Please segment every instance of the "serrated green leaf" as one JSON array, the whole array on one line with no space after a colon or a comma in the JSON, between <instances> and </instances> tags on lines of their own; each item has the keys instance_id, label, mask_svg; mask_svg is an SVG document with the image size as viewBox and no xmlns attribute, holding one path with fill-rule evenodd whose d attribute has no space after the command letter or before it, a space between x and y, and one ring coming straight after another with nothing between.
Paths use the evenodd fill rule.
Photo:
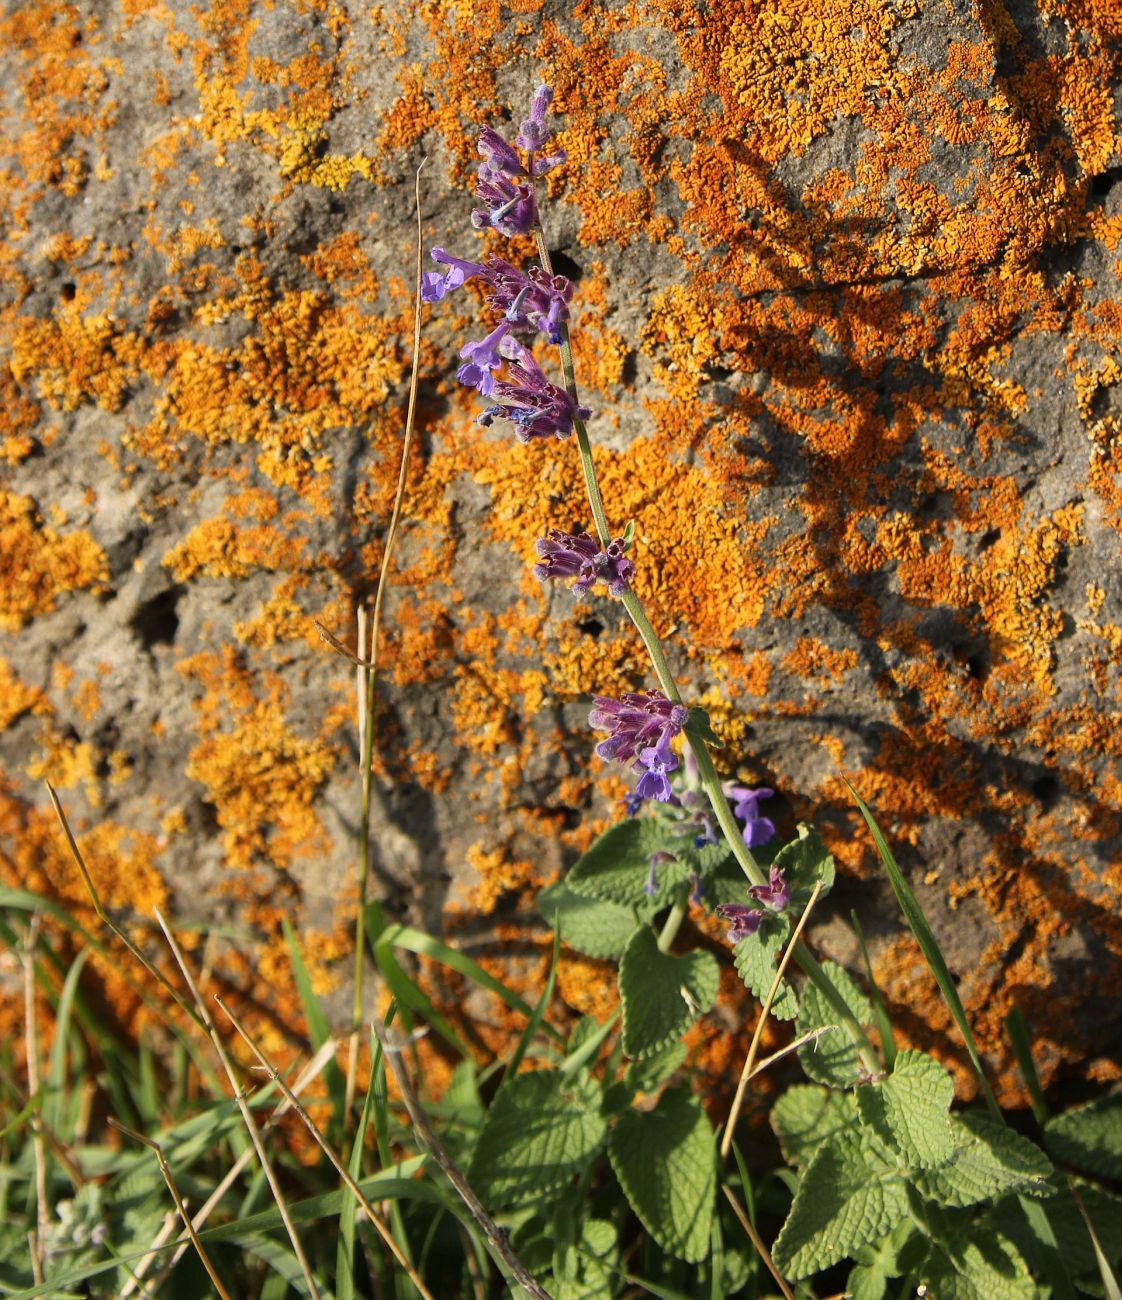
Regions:
<instances>
[{"instance_id":1,"label":"serrated green leaf","mask_svg":"<svg viewBox=\"0 0 1122 1300\"><path fill-rule=\"evenodd\" d=\"M622 1042L625 1053L632 1058L642 1058L653 1054L681 1035L701 1015L709 1010L715 999L719 983L719 965L711 953L700 951L679 955L661 953L654 932L643 927L632 939L620 963L619 978L623 1024Z\"/></svg>"},{"instance_id":2,"label":"serrated green leaf","mask_svg":"<svg viewBox=\"0 0 1122 1300\"><path fill-rule=\"evenodd\" d=\"M667 1089L652 1111L628 1111L609 1134L608 1148L612 1166L632 1209L656 1242L669 1254L695 1264L708 1256L716 1193L715 1141L711 1126L699 1102L685 1088Z\"/></svg>"},{"instance_id":3,"label":"serrated green leaf","mask_svg":"<svg viewBox=\"0 0 1122 1300\"><path fill-rule=\"evenodd\" d=\"M816 985L809 983L803 988L798 1018L799 1033L805 1033L825 1025L837 1026L799 1048L798 1054L804 1070L811 1079L836 1087L849 1087L860 1077L862 1070L858 1051L848 1031L838 1024L838 1017ZM825 962L823 969L859 1023L868 1024L872 1016L870 1004L846 971L835 963Z\"/></svg>"},{"instance_id":4,"label":"serrated green leaf","mask_svg":"<svg viewBox=\"0 0 1122 1300\"><path fill-rule=\"evenodd\" d=\"M738 974L748 989L762 1002L770 989L775 977L779 957L790 931L789 918L773 913L763 915L758 932L737 942L733 949L734 963ZM778 1020L793 1020L798 1013L798 1004L793 987L784 979L771 1006L771 1015Z\"/></svg>"},{"instance_id":5,"label":"serrated green leaf","mask_svg":"<svg viewBox=\"0 0 1122 1300\"><path fill-rule=\"evenodd\" d=\"M1033 1143L986 1116L970 1112L950 1117L955 1149L951 1160L939 1168L918 1171L914 1182L921 1195L947 1206L964 1207L1015 1192L1048 1192L1047 1180L1053 1169L1045 1154Z\"/></svg>"},{"instance_id":6,"label":"serrated green leaf","mask_svg":"<svg viewBox=\"0 0 1122 1300\"><path fill-rule=\"evenodd\" d=\"M855 1131L857 1124L857 1114L852 1095L811 1084L798 1084L788 1089L771 1108L770 1121L788 1163L801 1167L807 1165L821 1146L839 1133Z\"/></svg>"},{"instance_id":7,"label":"serrated green leaf","mask_svg":"<svg viewBox=\"0 0 1122 1300\"><path fill-rule=\"evenodd\" d=\"M580 953L598 959L619 960L634 932L655 909L649 906L645 909L647 917L642 917L640 909L601 899L595 899L575 893L562 882L540 891L535 904L543 917L552 925L559 925L563 942Z\"/></svg>"},{"instance_id":8,"label":"serrated green leaf","mask_svg":"<svg viewBox=\"0 0 1122 1300\"><path fill-rule=\"evenodd\" d=\"M857 1263L849 1275L847 1290L852 1300L881 1300L885 1294L888 1280L899 1276L903 1270L900 1261L901 1250L915 1231L914 1226L908 1219L904 1219L887 1235L872 1243L860 1247L855 1253Z\"/></svg>"},{"instance_id":9,"label":"serrated green leaf","mask_svg":"<svg viewBox=\"0 0 1122 1300\"><path fill-rule=\"evenodd\" d=\"M1034 1300L1040 1293L1031 1277L1026 1263L1013 1244L1000 1234L979 1228L963 1244L942 1242L939 1249L933 1251L922 1273L915 1275L915 1281L925 1283L929 1294L941 1300Z\"/></svg>"},{"instance_id":10,"label":"serrated green leaf","mask_svg":"<svg viewBox=\"0 0 1122 1300\"><path fill-rule=\"evenodd\" d=\"M645 891L649 876L651 854L674 850L667 845L667 828L664 822L654 817L630 818L615 825L598 838L573 866L564 882L571 891L577 894L630 907L643 907L651 904L666 905L677 886L688 880L688 868L677 860L660 865L657 872L658 893L653 901Z\"/></svg>"},{"instance_id":11,"label":"serrated green leaf","mask_svg":"<svg viewBox=\"0 0 1122 1300\"><path fill-rule=\"evenodd\" d=\"M599 1149L607 1126L600 1112L600 1091L586 1074L566 1083L559 1071L541 1070L519 1075L503 1085L495 1097L481 1127L468 1179L484 1203L493 1208L536 1200L561 1187L583 1170Z\"/></svg>"},{"instance_id":12,"label":"serrated green leaf","mask_svg":"<svg viewBox=\"0 0 1122 1300\"><path fill-rule=\"evenodd\" d=\"M1122 1167L1122 1095L1100 1099L1067 1111L1053 1118L1044 1126L1045 1145L1056 1159L1086 1172L1114 1179Z\"/></svg>"},{"instance_id":13,"label":"serrated green leaf","mask_svg":"<svg viewBox=\"0 0 1122 1300\"><path fill-rule=\"evenodd\" d=\"M795 912L799 910L799 904L809 897L816 883L821 882L820 899L830 890L835 878L835 868L833 858L816 832L804 823L798 823L796 838L781 848L775 855L774 865L782 869L790 889Z\"/></svg>"},{"instance_id":14,"label":"serrated green leaf","mask_svg":"<svg viewBox=\"0 0 1122 1300\"><path fill-rule=\"evenodd\" d=\"M906 1186L899 1174L869 1155L859 1136L845 1131L835 1136L818 1150L800 1181L793 1205L772 1251L777 1266L792 1279L801 1279L853 1255L858 1248L887 1234L909 1213Z\"/></svg>"},{"instance_id":15,"label":"serrated green leaf","mask_svg":"<svg viewBox=\"0 0 1122 1300\"><path fill-rule=\"evenodd\" d=\"M685 1044L676 1039L663 1048L641 1060L633 1061L629 1064L626 1074L626 1084L634 1092L652 1092L669 1078L684 1063L686 1055Z\"/></svg>"},{"instance_id":16,"label":"serrated green leaf","mask_svg":"<svg viewBox=\"0 0 1122 1300\"><path fill-rule=\"evenodd\" d=\"M893 1071L881 1086L885 1109L885 1119L896 1145L912 1168L935 1168L950 1160L955 1149L948 1111L955 1095L951 1076L932 1058L921 1052L909 1049L898 1053Z\"/></svg>"}]
</instances>

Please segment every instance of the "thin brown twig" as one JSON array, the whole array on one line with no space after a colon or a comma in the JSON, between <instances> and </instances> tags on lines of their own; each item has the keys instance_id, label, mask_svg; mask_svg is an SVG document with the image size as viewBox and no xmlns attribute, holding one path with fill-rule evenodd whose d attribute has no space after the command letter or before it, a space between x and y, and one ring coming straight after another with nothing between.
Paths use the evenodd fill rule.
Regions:
<instances>
[{"instance_id":1,"label":"thin brown twig","mask_svg":"<svg viewBox=\"0 0 1122 1300\"><path fill-rule=\"evenodd\" d=\"M381 614L407 484L409 456L413 439L419 377L422 309L421 297L423 234L421 203L421 171L428 160L424 156L415 171L416 242L413 347L405 426L396 490L381 561L369 629L369 647L361 639L365 619L359 619L360 642L355 662L359 665L360 697L359 709L362 786L359 838L358 889L353 1000L353 1021L356 1027L349 1040L345 1095L345 1112L350 1115L356 1090L359 1049L359 1026L362 1022L362 976L366 938L366 904L370 859L370 825L375 693Z\"/></svg>"},{"instance_id":2,"label":"thin brown twig","mask_svg":"<svg viewBox=\"0 0 1122 1300\"><path fill-rule=\"evenodd\" d=\"M40 927L40 917L37 911L30 916L22 957L24 972L25 1047L29 1093L34 1105L30 1120L32 1130L35 1173L36 1219L37 1225L32 1253L32 1270L36 1286L43 1284L49 1224L49 1211L47 1191L46 1146L40 1114L43 1099L40 1092L38 1020L35 999L35 957Z\"/></svg>"},{"instance_id":3,"label":"thin brown twig","mask_svg":"<svg viewBox=\"0 0 1122 1300\"><path fill-rule=\"evenodd\" d=\"M179 1007L198 1025L203 1025L195 1011L163 973L156 968L109 915L103 905L72 831L56 791L48 781L47 789L73 858L96 914L101 921L122 943L139 964L167 991Z\"/></svg>"},{"instance_id":4,"label":"thin brown twig","mask_svg":"<svg viewBox=\"0 0 1122 1300\"><path fill-rule=\"evenodd\" d=\"M191 1219L196 1232L203 1227L210 1215L253 1156L253 1147L246 1147ZM131 1279L121 1288L121 1300L126 1300L151 1266L159 1257L158 1250L165 1245L175 1226L175 1217L171 1214L150 1245L150 1253L140 1260L135 1271L136 1283ZM329 1038L300 1073L292 1086L293 1093L299 1095L319 1076L329 1060L334 1058L337 1042ZM158 1293L165 1280L190 1245L190 1239L182 1235L174 1252L153 1280L152 1286ZM266 1137L292 1107L284 1096L261 1129L262 1137Z\"/></svg>"},{"instance_id":5,"label":"thin brown twig","mask_svg":"<svg viewBox=\"0 0 1122 1300\"><path fill-rule=\"evenodd\" d=\"M780 962L771 986L763 1004L724 1130L720 1151L722 1160L727 1158L736 1124L742 1107L747 1085L754 1072L753 1068L762 1036L763 1029L780 986L787 967L821 889L821 880L815 886Z\"/></svg>"},{"instance_id":6,"label":"thin brown twig","mask_svg":"<svg viewBox=\"0 0 1122 1300\"><path fill-rule=\"evenodd\" d=\"M483 1230L491 1246L500 1257L524 1291L536 1300L551 1300L549 1293L538 1283L512 1248L505 1232L495 1224L431 1127L400 1058L398 1048L390 1043L385 1028L375 1023L374 1028L382 1044L384 1058L393 1074L413 1126L422 1142L445 1174L475 1220Z\"/></svg>"},{"instance_id":7,"label":"thin brown twig","mask_svg":"<svg viewBox=\"0 0 1122 1300\"><path fill-rule=\"evenodd\" d=\"M234 1014L219 996L215 994L215 1001L229 1019L236 1030L281 1091L354 1197L424 1300L434 1299L402 1251L384 1220L366 1198L359 1185L324 1138L318 1127L285 1082L273 1063L265 1056Z\"/></svg>"},{"instance_id":8,"label":"thin brown twig","mask_svg":"<svg viewBox=\"0 0 1122 1300\"><path fill-rule=\"evenodd\" d=\"M726 1184L722 1189L736 1217L775 1280L786 1300L795 1300L794 1294L776 1266L766 1245L755 1229L739 1200Z\"/></svg>"},{"instance_id":9,"label":"thin brown twig","mask_svg":"<svg viewBox=\"0 0 1122 1300\"><path fill-rule=\"evenodd\" d=\"M163 1176L185 1229L203 1265L222 1300L232 1300L215 1270L195 1230L190 1216L179 1192L170 1168L159 1143L143 1134L129 1128L110 1116L109 1123L130 1138L145 1145L154 1152Z\"/></svg>"},{"instance_id":10,"label":"thin brown twig","mask_svg":"<svg viewBox=\"0 0 1122 1300\"><path fill-rule=\"evenodd\" d=\"M236 1079L232 1064L212 1019L205 1006L184 955L160 911L155 908L155 915L195 1002L198 1016L212 1042L229 1082L244 1123L269 1184L281 1218L313 1300L320 1300L320 1294L291 1217L279 1181L266 1152L259 1130Z\"/></svg>"}]
</instances>

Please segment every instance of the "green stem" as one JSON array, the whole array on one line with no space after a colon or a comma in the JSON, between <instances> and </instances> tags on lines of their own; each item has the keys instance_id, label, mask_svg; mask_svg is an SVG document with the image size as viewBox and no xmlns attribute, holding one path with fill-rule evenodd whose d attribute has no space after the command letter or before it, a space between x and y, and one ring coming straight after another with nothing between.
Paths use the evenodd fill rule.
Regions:
<instances>
[{"instance_id":1,"label":"green stem","mask_svg":"<svg viewBox=\"0 0 1122 1300\"><path fill-rule=\"evenodd\" d=\"M766 885L767 879L744 842L705 741L687 732L685 736L696 760L701 781L721 829L742 870L753 884ZM882 1066L866 1033L819 963L800 940L792 954L804 973L815 984L852 1036L866 1070L878 1074ZM673 703L683 703L661 643L638 597L629 590L620 598L646 648L664 694ZM611 537L587 432L582 421L574 421L586 490L601 545L606 547ZM579 403L568 327L566 322L561 327L560 357L567 392L575 405ZM682 916L676 919L677 901L659 941L660 950L666 951L685 915L686 900L681 898ZM543 270L550 276L553 272L542 229L538 226L533 234Z\"/></svg>"},{"instance_id":2,"label":"green stem","mask_svg":"<svg viewBox=\"0 0 1122 1300\"><path fill-rule=\"evenodd\" d=\"M683 885L677 892L669 914L660 933L657 946L660 952L665 953L669 952L678 931L688 912L689 900L688 886Z\"/></svg>"}]
</instances>

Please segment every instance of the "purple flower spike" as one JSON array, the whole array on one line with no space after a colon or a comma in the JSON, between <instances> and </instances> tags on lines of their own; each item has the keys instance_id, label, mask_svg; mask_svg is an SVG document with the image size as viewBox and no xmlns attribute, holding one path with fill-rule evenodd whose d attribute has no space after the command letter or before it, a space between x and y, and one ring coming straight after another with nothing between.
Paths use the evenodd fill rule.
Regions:
<instances>
[{"instance_id":1,"label":"purple flower spike","mask_svg":"<svg viewBox=\"0 0 1122 1300\"><path fill-rule=\"evenodd\" d=\"M666 802L672 797L667 774L678 766L678 760L669 747L671 740L680 733L688 717L688 710L680 704L673 704L657 690L642 693L626 693L618 700L608 697L595 697L595 707L590 714L590 724L594 729L610 732L609 736L597 744L596 752L601 758L625 763L641 776L634 792L637 800L651 798Z\"/></svg>"},{"instance_id":2,"label":"purple flower spike","mask_svg":"<svg viewBox=\"0 0 1122 1300\"><path fill-rule=\"evenodd\" d=\"M567 438L571 433L574 419L587 419L591 411L576 404L567 392L548 382L529 351L515 340L507 339L503 349L504 355L512 358L507 378L495 381L491 391L500 400L477 417L479 423L488 427L496 417L509 418L515 425L515 433L519 442L526 443L537 438Z\"/></svg>"},{"instance_id":3,"label":"purple flower spike","mask_svg":"<svg viewBox=\"0 0 1122 1300\"><path fill-rule=\"evenodd\" d=\"M624 544L621 538L613 539L605 550L599 549L597 541L585 532L569 534L557 529L550 529L546 537L536 541L536 552L544 562L534 565L534 574L543 582L557 578L575 578L569 589L579 597L586 595L597 581L606 582L610 596L619 596L627 591L635 570L634 565L624 554Z\"/></svg>"},{"instance_id":4,"label":"purple flower spike","mask_svg":"<svg viewBox=\"0 0 1122 1300\"><path fill-rule=\"evenodd\" d=\"M751 789L727 782L723 788L728 798L734 803L734 815L744 823L743 839L748 848L756 848L768 842L775 835L775 827L771 820L761 814L758 807L759 800L773 797L773 790L766 788Z\"/></svg>"},{"instance_id":5,"label":"purple flower spike","mask_svg":"<svg viewBox=\"0 0 1122 1300\"><path fill-rule=\"evenodd\" d=\"M784 877L782 869L772 865L769 875L769 884L765 886L760 885L750 886L748 891L751 897L776 911L781 911L785 909L790 899L790 888Z\"/></svg>"},{"instance_id":6,"label":"purple flower spike","mask_svg":"<svg viewBox=\"0 0 1122 1300\"><path fill-rule=\"evenodd\" d=\"M457 372L457 378L460 383L476 388L483 396L490 395L496 385L493 372L501 366L503 358L498 348L512 327L509 322L503 321L481 341L468 343L461 350L460 354L466 361Z\"/></svg>"},{"instance_id":7,"label":"purple flower spike","mask_svg":"<svg viewBox=\"0 0 1122 1300\"><path fill-rule=\"evenodd\" d=\"M549 87L541 85L534 95L528 119L522 122L520 131L515 142L525 150L531 153L537 152L552 136L552 129L545 126L545 115L552 100L553 92Z\"/></svg>"}]
</instances>

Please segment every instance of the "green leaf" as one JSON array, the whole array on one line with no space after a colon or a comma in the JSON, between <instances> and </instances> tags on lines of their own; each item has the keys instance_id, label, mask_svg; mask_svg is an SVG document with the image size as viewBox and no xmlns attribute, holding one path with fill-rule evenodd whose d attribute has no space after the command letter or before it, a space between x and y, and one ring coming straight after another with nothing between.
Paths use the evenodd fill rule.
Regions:
<instances>
[{"instance_id":1,"label":"green leaf","mask_svg":"<svg viewBox=\"0 0 1122 1300\"><path fill-rule=\"evenodd\" d=\"M862 1068L857 1048L848 1031L838 1024L838 1017L816 985L809 983L803 988L797 1026L801 1034L826 1025L837 1026L797 1050L804 1070L811 1079L837 1087L850 1087L862 1075ZM847 972L835 963L825 962L822 968L860 1024L868 1024L872 1015L869 1003Z\"/></svg>"},{"instance_id":2,"label":"green leaf","mask_svg":"<svg viewBox=\"0 0 1122 1300\"><path fill-rule=\"evenodd\" d=\"M1069 1187L1063 1184L1048 1200L1030 1202L1046 1212L1049 1226L1068 1275L1075 1279L1097 1274L1096 1254L1086 1226ZM1092 1224L1104 1254L1112 1263L1122 1259L1122 1199L1074 1179L1071 1186L1077 1191ZM993 1226L1015 1242L1038 1275L1043 1275L1047 1262L1042 1250L1041 1234L1025 1216L1025 1204L1008 1197L987 1216Z\"/></svg>"},{"instance_id":3,"label":"green leaf","mask_svg":"<svg viewBox=\"0 0 1122 1300\"><path fill-rule=\"evenodd\" d=\"M514 1077L497 1092L480 1131L468 1180L490 1209L539 1199L562 1187L585 1168L602 1144L606 1125L600 1113L600 1091L586 1074L567 1082L557 1070L540 1070Z\"/></svg>"},{"instance_id":4,"label":"green leaf","mask_svg":"<svg viewBox=\"0 0 1122 1300\"><path fill-rule=\"evenodd\" d=\"M641 1060L632 1061L629 1065L626 1074L626 1083L631 1092L653 1092L682 1066L686 1057L686 1046L679 1040L675 1040L663 1048Z\"/></svg>"},{"instance_id":5,"label":"green leaf","mask_svg":"<svg viewBox=\"0 0 1122 1300\"><path fill-rule=\"evenodd\" d=\"M1000 1110L984 1073L969 1024L955 985L937 942L915 895L895 860L871 812L847 780L847 785L857 804L867 825L900 907L963 1037L967 1051L978 1077L990 1114L1000 1120Z\"/></svg>"},{"instance_id":6,"label":"green leaf","mask_svg":"<svg viewBox=\"0 0 1122 1300\"><path fill-rule=\"evenodd\" d=\"M537 909L550 924L559 926L563 943L591 958L619 960L637 928L654 913L655 907L638 908L576 894L562 882L541 891L536 900Z\"/></svg>"},{"instance_id":7,"label":"green leaf","mask_svg":"<svg viewBox=\"0 0 1122 1300\"><path fill-rule=\"evenodd\" d=\"M781 848L774 857L774 865L782 869L791 891L791 896L795 912L799 911L799 905L808 899L816 883L822 883L819 899L829 892L835 878L835 868L833 858L816 832L805 824L799 822L796 838Z\"/></svg>"},{"instance_id":8,"label":"green leaf","mask_svg":"<svg viewBox=\"0 0 1122 1300\"><path fill-rule=\"evenodd\" d=\"M659 818L643 817L618 823L600 836L572 867L564 883L577 894L630 907L649 906L652 901L645 890L649 875L651 854L658 851L670 851L666 842L667 830ZM688 879L688 868L678 860L663 865L657 870L658 893L654 901L664 907L676 887Z\"/></svg>"},{"instance_id":9,"label":"green leaf","mask_svg":"<svg viewBox=\"0 0 1122 1300\"><path fill-rule=\"evenodd\" d=\"M627 1111L609 1135L608 1147L612 1166L630 1205L652 1237L667 1253L691 1263L698 1263L707 1257L715 1205L716 1185L715 1141L711 1126L699 1102L684 1087L665 1091L653 1111Z\"/></svg>"},{"instance_id":10,"label":"green leaf","mask_svg":"<svg viewBox=\"0 0 1122 1300\"><path fill-rule=\"evenodd\" d=\"M847 1290L852 1300L882 1300L885 1294L888 1280L899 1276L903 1270L900 1261L901 1251L915 1230L913 1224L905 1218L888 1234L877 1241L861 1247L854 1253L857 1263L850 1273L847 1285Z\"/></svg>"},{"instance_id":11,"label":"green leaf","mask_svg":"<svg viewBox=\"0 0 1122 1300\"><path fill-rule=\"evenodd\" d=\"M785 916L770 913L763 915L758 932L737 942L733 949L734 962L738 974L748 989L762 1002L770 989L775 977L778 959L790 930L790 920ZM778 1020L791 1020L798 1014L798 1005L793 987L784 979L771 1006L771 1014Z\"/></svg>"},{"instance_id":12,"label":"green leaf","mask_svg":"<svg viewBox=\"0 0 1122 1300\"><path fill-rule=\"evenodd\" d=\"M885 1119L896 1145L911 1168L934 1168L946 1163L954 1154L955 1146L948 1112L954 1096L953 1079L939 1064L924 1053L909 1049L898 1053L894 1070L880 1087L884 1102Z\"/></svg>"},{"instance_id":13,"label":"green leaf","mask_svg":"<svg viewBox=\"0 0 1122 1300\"><path fill-rule=\"evenodd\" d=\"M983 1229L975 1229L968 1240L958 1245L943 1241L938 1249L932 1252L922 1272L916 1279L926 1284L929 1294L941 1300L1035 1300L1039 1293L1023 1258L1010 1241L1000 1234Z\"/></svg>"},{"instance_id":14,"label":"green leaf","mask_svg":"<svg viewBox=\"0 0 1122 1300\"><path fill-rule=\"evenodd\" d=\"M710 718L706 710L698 706L694 706L689 709L688 717L683 729L686 733L704 741L710 748L719 749L723 748L723 743L712 727Z\"/></svg>"},{"instance_id":15,"label":"green leaf","mask_svg":"<svg viewBox=\"0 0 1122 1300\"><path fill-rule=\"evenodd\" d=\"M715 999L719 983L719 965L710 952L696 951L680 956L660 952L654 932L645 927L634 935L620 963L619 978L623 1023L622 1043L625 1053L632 1058L641 1058L653 1054L681 1035L701 1015L710 1009Z\"/></svg>"},{"instance_id":16,"label":"green leaf","mask_svg":"<svg viewBox=\"0 0 1122 1300\"><path fill-rule=\"evenodd\" d=\"M805 1278L853 1254L858 1248L889 1233L908 1213L907 1189L901 1176L869 1153L858 1136L845 1131L835 1136L818 1150L800 1181L790 1213L773 1248L774 1259L781 1271L795 1279Z\"/></svg>"},{"instance_id":17,"label":"green leaf","mask_svg":"<svg viewBox=\"0 0 1122 1300\"><path fill-rule=\"evenodd\" d=\"M1047 1148L1057 1160L1086 1172L1114 1179L1122 1167L1122 1095L1100 1099L1069 1110L1053 1118L1045 1125L1044 1135Z\"/></svg>"},{"instance_id":18,"label":"green leaf","mask_svg":"<svg viewBox=\"0 0 1122 1300\"><path fill-rule=\"evenodd\" d=\"M770 1118L772 1127L778 1139L785 1159L791 1164L802 1167L807 1165L821 1146L838 1134L855 1131L857 1124L857 1113L852 1095L811 1084L798 1084L788 1089L772 1107Z\"/></svg>"},{"instance_id":19,"label":"green leaf","mask_svg":"<svg viewBox=\"0 0 1122 1300\"><path fill-rule=\"evenodd\" d=\"M1039 1148L1004 1125L978 1113L967 1112L950 1119L955 1148L952 1160L937 1169L922 1170L916 1174L915 1184L921 1195L945 1205L964 1207L1014 1192L1048 1192L1047 1180L1052 1171L1051 1163Z\"/></svg>"}]
</instances>

